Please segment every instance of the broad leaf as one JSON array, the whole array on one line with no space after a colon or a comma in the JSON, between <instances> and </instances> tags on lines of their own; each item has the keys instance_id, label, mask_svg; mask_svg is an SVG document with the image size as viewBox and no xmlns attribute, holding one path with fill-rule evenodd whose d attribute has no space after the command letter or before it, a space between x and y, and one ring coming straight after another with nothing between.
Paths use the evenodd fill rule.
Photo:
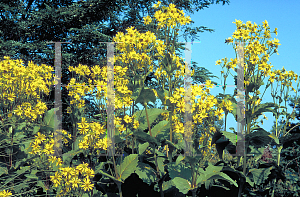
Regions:
<instances>
[{"instance_id":1,"label":"broad leaf","mask_svg":"<svg viewBox=\"0 0 300 197\"><path fill-rule=\"evenodd\" d=\"M136 117L137 117L140 124L138 128L141 131L143 131L148 128L148 126L146 114L145 110L141 110L143 111L139 111L135 112ZM150 126L156 119L157 119L160 114L164 112L168 112L167 110L159 109L155 108L153 109L147 109L149 121Z\"/></svg>"},{"instance_id":2,"label":"broad leaf","mask_svg":"<svg viewBox=\"0 0 300 197\"><path fill-rule=\"evenodd\" d=\"M163 138L167 136L168 136L169 132L168 132L170 128L170 122L165 120L162 120L151 129L152 136L155 137ZM148 132L149 134L149 131Z\"/></svg>"},{"instance_id":3,"label":"broad leaf","mask_svg":"<svg viewBox=\"0 0 300 197\"><path fill-rule=\"evenodd\" d=\"M267 178L268 180L268 177L271 173L271 171L273 167L273 166L269 168L252 169L249 170L249 172L248 177L254 180L255 185L259 185L264 183Z\"/></svg>"},{"instance_id":4,"label":"broad leaf","mask_svg":"<svg viewBox=\"0 0 300 197\"><path fill-rule=\"evenodd\" d=\"M136 170L138 163L138 154L132 154L124 158L124 160L121 164L116 167L117 172L119 176L119 180L124 180L130 176Z\"/></svg>"},{"instance_id":5,"label":"broad leaf","mask_svg":"<svg viewBox=\"0 0 300 197\"><path fill-rule=\"evenodd\" d=\"M148 103L150 101L154 103L156 102L156 97L152 89L145 87L143 87L137 99L136 98L136 103L142 103L140 104Z\"/></svg>"},{"instance_id":6,"label":"broad leaf","mask_svg":"<svg viewBox=\"0 0 300 197\"><path fill-rule=\"evenodd\" d=\"M143 144L139 144L138 148L139 146L139 155L140 155L149 147L149 143L147 142Z\"/></svg>"},{"instance_id":7,"label":"broad leaf","mask_svg":"<svg viewBox=\"0 0 300 197\"><path fill-rule=\"evenodd\" d=\"M177 165L174 163L170 163L168 164L167 165L168 169L170 178L174 179L176 177L181 177L191 182L192 180L191 169L185 166L184 164L180 163Z\"/></svg>"},{"instance_id":8,"label":"broad leaf","mask_svg":"<svg viewBox=\"0 0 300 197\"><path fill-rule=\"evenodd\" d=\"M138 166L135 171L135 172L139 177L140 178L144 181L142 182L148 183L146 184L151 185L151 183L155 182L156 178L155 172L154 172L153 168L152 168L147 164L139 162L138 165Z\"/></svg>"},{"instance_id":9,"label":"broad leaf","mask_svg":"<svg viewBox=\"0 0 300 197\"><path fill-rule=\"evenodd\" d=\"M157 146L158 142L155 138L150 136L150 135L146 133L141 131L138 131L134 133L133 136L136 137L137 140L141 142L146 142L154 144L156 144Z\"/></svg>"},{"instance_id":10,"label":"broad leaf","mask_svg":"<svg viewBox=\"0 0 300 197\"><path fill-rule=\"evenodd\" d=\"M191 188L191 183L187 180L183 178L179 177L174 177L176 178L172 179L172 183L173 182L175 186L179 191L180 192L184 194L187 194L188 192Z\"/></svg>"}]
</instances>

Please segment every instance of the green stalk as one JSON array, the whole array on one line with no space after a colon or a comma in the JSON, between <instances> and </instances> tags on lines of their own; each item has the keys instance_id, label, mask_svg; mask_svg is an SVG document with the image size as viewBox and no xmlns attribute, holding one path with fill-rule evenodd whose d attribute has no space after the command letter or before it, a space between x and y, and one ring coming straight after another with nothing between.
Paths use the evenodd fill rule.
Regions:
<instances>
[{"instance_id":1,"label":"green stalk","mask_svg":"<svg viewBox=\"0 0 300 197\"><path fill-rule=\"evenodd\" d=\"M148 114L147 109L147 103L144 103L146 115L148 127L150 136L152 137L152 135L150 125Z\"/></svg>"}]
</instances>

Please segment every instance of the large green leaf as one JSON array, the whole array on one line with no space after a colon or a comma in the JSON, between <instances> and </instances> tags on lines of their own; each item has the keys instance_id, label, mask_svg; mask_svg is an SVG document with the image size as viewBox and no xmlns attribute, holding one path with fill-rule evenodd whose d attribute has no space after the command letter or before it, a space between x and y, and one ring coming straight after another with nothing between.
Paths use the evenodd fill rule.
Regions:
<instances>
[{"instance_id":1,"label":"large green leaf","mask_svg":"<svg viewBox=\"0 0 300 197\"><path fill-rule=\"evenodd\" d=\"M260 116L261 115L265 112L273 112L273 110L275 107L279 107L278 104L270 102L266 102L268 103L259 104L259 105L255 107L255 110L253 114L251 114L251 120L255 119L255 118Z\"/></svg>"},{"instance_id":2,"label":"large green leaf","mask_svg":"<svg viewBox=\"0 0 300 197\"><path fill-rule=\"evenodd\" d=\"M155 182L156 178L155 172L154 172L153 168L152 168L147 164L145 164L140 162L139 161L138 166L135 171L135 172L139 177L140 178L144 181L142 182L148 183L146 184L151 185L151 183Z\"/></svg>"},{"instance_id":3,"label":"large green leaf","mask_svg":"<svg viewBox=\"0 0 300 197\"><path fill-rule=\"evenodd\" d=\"M254 159L256 163L258 159L259 160L262 156L264 152L265 147L264 149L264 147L258 148L253 147L255 146L250 145L249 147L251 150L251 152L247 154L252 154L254 155Z\"/></svg>"},{"instance_id":4,"label":"large green leaf","mask_svg":"<svg viewBox=\"0 0 300 197\"><path fill-rule=\"evenodd\" d=\"M186 157L183 155L179 155L176 160L175 164L177 165Z\"/></svg>"},{"instance_id":5,"label":"large green leaf","mask_svg":"<svg viewBox=\"0 0 300 197\"><path fill-rule=\"evenodd\" d=\"M229 141L233 143L234 144L236 144L236 139L237 141L241 140L241 137L239 136L237 136L237 134L230 132L225 131L221 131L221 132L225 137L229 139Z\"/></svg>"},{"instance_id":6,"label":"large green leaf","mask_svg":"<svg viewBox=\"0 0 300 197\"><path fill-rule=\"evenodd\" d=\"M252 145L256 148L264 147L265 146L270 143L272 138L269 137L270 133L269 133L262 128L256 127L258 128L253 128L255 131L249 134L246 134L245 139L246 143L250 145Z\"/></svg>"},{"instance_id":7,"label":"large green leaf","mask_svg":"<svg viewBox=\"0 0 300 197\"><path fill-rule=\"evenodd\" d=\"M254 180L255 185L259 185L264 183L267 178L268 180L268 177L271 173L271 171L273 167L273 166L269 168L252 169L249 170L248 178L249 176L249 178Z\"/></svg>"},{"instance_id":8,"label":"large green leaf","mask_svg":"<svg viewBox=\"0 0 300 197\"><path fill-rule=\"evenodd\" d=\"M204 172L202 170L202 173L198 177L196 182L197 186L198 184L202 184L209 180L216 179L221 179L225 180L234 185L237 187L238 187L237 183L226 174L220 171L223 169L223 166L213 166L210 162L209 165Z\"/></svg>"},{"instance_id":9,"label":"large green leaf","mask_svg":"<svg viewBox=\"0 0 300 197\"><path fill-rule=\"evenodd\" d=\"M174 179L176 177L180 177L185 179L191 182L192 180L191 169L187 167L182 163L180 163L177 165L174 163L170 163L166 165L168 166L167 167L169 172L170 178Z\"/></svg>"},{"instance_id":10,"label":"large green leaf","mask_svg":"<svg viewBox=\"0 0 300 197\"><path fill-rule=\"evenodd\" d=\"M44 125L48 126L49 127L54 128L54 120L55 122L54 117L55 114L54 113L54 108L50 109L52 110L49 110L46 112L45 113L43 121Z\"/></svg>"},{"instance_id":11,"label":"large green leaf","mask_svg":"<svg viewBox=\"0 0 300 197\"><path fill-rule=\"evenodd\" d=\"M152 136L155 137L160 138L160 139L165 137L168 136L169 132L168 132L170 128L170 122L165 120L162 120L151 129Z\"/></svg>"},{"instance_id":12,"label":"large green leaf","mask_svg":"<svg viewBox=\"0 0 300 197\"><path fill-rule=\"evenodd\" d=\"M152 89L145 87L143 87L137 99L136 98L136 103L142 103L140 104L148 103L150 101L154 103L156 102L156 97Z\"/></svg>"},{"instance_id":13,"label":"large green leaf","mask_svg":"<svg viewBox=\"0 0 300 197\"><path fill-rule=\"evenodd\" d=\"M99 173L105 176L110 178L115 181L123 182L124 181L120 180L117 179L113 176L107 173L100 169L97 169L96 167L95 173Z\"/></svg>"},{"instance_id":14,"label":"large green leaf","mask_svg":"<svg viewBox=\"0 0 300 197\"><path fill-rule=\"evenodd\" d=\"M134 133L133 136L136 137L137 140L141 142L150 142L148 143L156 144L157 146L158 142L155 138L150 136L150 135L146 133L141 131L138 131Z\"/></svg>"},{"instance_id":15,"label":"large green leaf","mask_svg":"<svg viewBox=\"0 0 300 197\"><path fill-rule=\"evenodd\" d=\"M139 150L139 155L140 155L149 147L149 143L147 142L143 144L139 144L138 148Z\"/></svg>"},{"instance_id":16,"label":"large green leaf","mask_svg":"<svg viewBox=\"0 0 300 197\"><path fill-rule=\"evenodd\" d=\"M179 177L174 177L176 178L172 179L172 181L176 187L179 191L180 192L184 194L187 194L188 192L191 188L191 183L187 180L183 178Z\"/></svg>"},{"instance_id":17,"label":"large green leaf","mask_svg":"<svg viewBox=\"0 0 300 197\"><path fill-rule=\"evenodd\" d=\"M138 154L132 154L124 158L124 160L121 164L116 167L117 172L119 176L119 180L124 180L130 176L136 170L138 163Z\"/></svg>"},{"instance_id":18,"label":"large green leaf","mask_svg":"<svg viewBox=\"0 0 300 197\"><path fill-rule=\"evenodd\" d=\"M173 186L177 187L176 186L173 181L174 180L170 180L168 181L164 181L162 185L162 190L165 191L173 187Z\"/></svg>"},{"instance_id":19,"label":"large green leaf","mask_svg":"<svg viewBox=\"0 0 300 197\"><path fill-rule=\"evenodd\" d=\"M148 128L148 126L146 114L145 110L141 110L143 111L139 111L135 112L135 114L138 119L140 125L139 125L138 129L141 131L143 131ZM168 112L167 110L159 109L155 108L153 109L147 109L149 121L150 126L156 119L157 119L160 114L164 112Z\"/></svg>"},{"instance_id":20,"label":"large green leaf","mask_svg":"<svg viewBox=\"0 0 300 197\"><path fill-rule=\"evenodd\" d=\"M160 174L164 174L164 164L165 158L161 157L157 157L157 162L160 173Z\"/></svg>"}]
</instances>

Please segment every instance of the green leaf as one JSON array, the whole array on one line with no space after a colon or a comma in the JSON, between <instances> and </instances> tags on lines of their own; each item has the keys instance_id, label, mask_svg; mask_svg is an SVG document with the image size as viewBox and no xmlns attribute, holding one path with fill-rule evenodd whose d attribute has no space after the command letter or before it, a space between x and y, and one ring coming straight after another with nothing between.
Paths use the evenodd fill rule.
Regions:
<instances>
[{"instance_id":1,"label":"green leaf","mask_svg":"<svg viewBox=\"0 0 300 197\"><path fill-rule=\"evenodd\" d=\"M168 136L169 132L168 132L170 128L170 122L165 120L163 120L161 121L152 128L151 131L153 137L157 137L158 135L162 136L159 138L163 138L167 136ZM149 134L149 131L148 132Z\"/></svg>"},{"instance_id":2,"label":"green leaf","mask_svg":"<svg viewBox=\"0 0 300 197\"><path fill-rule=\"evenodd\" d=\"M251 114L251 119L254 119L258 117L264 113L265 112L273 112L274 107L278 107L278 104L275 103L275 104L271 102L266 102L268 103L259 104L259 105L255 107L255 110L253 114Z\"/></svg>"},{"instance_id":3,"label":"green leaf","mask_svg":"<svg viewBox=\"0 0 300 197\"><path fill-rule=\"evenodd\" d=\"M164 172L164 164L165 158L161 157L157 157L157 161L159 170L162 175Z\"/></svg>"},{"instance_id":4,"label":"green leaf","mask_svg":"<svg viewBox=\"0 0 300 197\"><path fill-rule=\"evenodd\" d=\"M265 147L264 149L264 147L258 148L253 147L255 146L249 146L249 147L251 150L252 151L248 154L252 154L254 155L254 159L256 163L257 161L258 160L262 157L262 156L264 152Z\"/></svg>"},{"instance_id":5,"label":"green leaf","mask_svg":"<svg viewBox=\"0 0 300 197\"><path fill-rule=\"evenodd\" d=\"M273 134L272 134L268 136L275 140L276 144L279 144L279 140L277 136Z\"/></svg>"},{"instance_id":6,"label":"green leaf","mask_svg":"<svg viewBox=\"0 0 300 197\"><path fill-rule=\"evenodd\" d=\"M119 167L119 164L116 168L117 172L119 176L119 180L124 180L130 176L136 170L138 163L138 154L132 154L124 158L124 160Z\"/></svg>"},{"instance_id":7,"label":"green leaf","mask_svg":"<svg viewBox=\"0 0 300 197\"><path fill-rule=\"evenodd\" d=\"M191 182L192 180L191 169L185 166L184 164L180 163L177 165L174 163L170 163L168 164L167 165L167 166L169 173L170 178L173 179L176 177L180 177L185 179Z\"/></svg>"},{"instance_id":8,"label":"green leaf","mask_svg":"<svg viewBox=\"0 0 300 197\"><path fill-rule=\"evenodd\" d=\"M158 143L158 142L155 138L150 136L150 135L146 133L141 131L138 131L134 133L133 136L137 138L136 139L140 141L145 142L153 143L157 145Z\"/></svg>"},{"instance_id":9,"label":"green leaf","mask_svg":"<svg viewBox=\"0 0 300 197\"><path fill-rule=\"evenodd\" d=\"M40 126L34 126L33 133L32 132L33 135L37 133L40 129Z\"/></svg>"},{"instance_id":10,"label":"green leaf","mask_svg":"<svg viewBox=\"0 0 300 197\"><path fill-rule=\"evenodd\" d=\"M256 76L259 74L255 74L257 75L252 75L249 81L250 82L248 86L247 87L247 91L250 92L254 92L259 89L260 86L264 85L264 82L262 80L258 81L256 80L261 78Z\"/></svg>"},{"instance_id":11,"label":"green leaf","mask_svg":"<svg viewBox=\"0 0 300 197\"><path fill-rule=\"evenodd\" d=\"M147 117L146 119L146 114L145 110L141 110L143 111L139 111L135 112L136 117L137 117L140 124L138 128L141 131L143 131L148 128ZM159 109L155 108L153 109L147 109L148 113L149 123L150 125L157 119L160 114L164 112L168 112L167 110Z\"/></svg>"},{"instance_id":12,"label":"green leaf","mask_svg":"<svg viewBox=\"0 0 300 197\"><path fill-rule=\"evenodd\" d=\"M271 171L273 167L273 166L269 168L252 169L249 170L249 172L248 177L254 180L254 182L256 186L264 183L267 178L268 180L268 177L271 173Z\"/></svg>"},{"instance_id":13,"label":"green leaf","mask_svg":"<svg viewBox=\"0 0 300 197\"><path fill-rule=\"evenodd\" d=\"M79 149L75 150L77 149L69 151L68 152L63 154L62 157L64 164L69 165L72 159L78 154L84 151L81 149Z\"/></svg>"},{"instance_id":14,"label":"green leaf","mask_svg":"<svg viewBox=\"0 0 300 197\"><path fill-rule=\"evenodd\" d=\"M251 187L254 187L254 182L251 181L249 177L246 177L246 182L250 184Z\"/></svg>"},{"instance_id":15,"label":"green leaf","mask_svg":"<svg viewBox=\"0 0 300 197\"><path fill-rule=\"evenodd\" d=\"M18 170L17 169L16 174L20 175L24 173L25 173L25 172L30 170L30 166L26 166L24 167L20 167L20 170Z\"/></svg>"},{"instance_id":16,"label":"green leaf","mask_svg":"<svg viewBox=\"0 0 300 197\"><path fill-rule=\"evenodd\" d=\"M234 144L236 144L236 139L237 137L237 141L241 140L241 137L239 136L237 136L237 134L225 131L221 131L221 132L225 137L229 139L229 141L233 143Z\"/></svg>"},{"instance_id":17,"label":"green leaf","mask_svg":"<svg viewBox=\"0 0 300 197\"><path fill-rule=\"evenodd\" d=\"M186 157L182 155L179 155L176 160L175 164L178 165L180 162L181 161Z\"/></svg>"},{"instance_id":18,"label":"green leaf","mask_svg":"<svg viewBox=\"0 0 300 197\"><path fill-rule=\"evenodd\" d=\"M257 128L253 128L253 130L257 130L249 134L246 134L245 139L246 143L250 145L252 145L256 148L264 147L265 146L271 142L271 138L269 137L270 133L269 133L262 128L255 127Z\"/></svg>"},{"instance_id":19,"label":"green leaf","mask_svg":"<svg viewBox=\"0 0 300 197\"><path fill-rule=\"evenodd\" d=\"M180 192L184 194L187 194L188 192L191 188L191 183L187 180L183 178L179 177L174 177L176 178L172 179L172 183L173 182L175 186L179 191Z\"/></svg>"},{"instance_id":20,"label":"green leaf","mask_svg":"<svg viewBox=\"0 0 300 197\"><path fill-rule=\"evenodd\" d=\"M102 168L97 167L99 168L96 167L95 173L99 173L105 176L110 178L115 181L124 182L122 181L117 179L113 176L107 173L102 170L100 169Z\"/></svg>"},{"instance_id":21,"label":"green leaf","mask_svg":"<svg viewBox=\"0 0 300 197\"><path fill-rule=\"evenodd\" d=\"M0 168L0 178L1 176L1 175L6 174L8 174L8 172L7 168L1 167Z\"/></svg>"},{"instance_id":22,"label":"green leaf","mask_svg":"<svg viewBox=\"0 0 300 197\"><path fill-rule=\"evenodd\" d=\"M147 164L139 162L138 165L138 166L135 171L135 172L139 177L140 178L144 181L142 182L148 183L146 184L151 185L151 183L154 183L156 179L156 174L154 172L153 168L152 168Z\"/></svg>"},{"instance_id":23,"label":"green leaf","mask_svg":"<svg viewBox=\"0 0 300 197\"><path fill-rule=\"evenodd\" d=\"M211 174L206 176L209 177L208 180L217 179L222 179L229 182L230 183L236 186L237 187L238 187L237 183L226 174L222 172L217 172L217 173L213 175Z\"/></svg>"},{"instance_id":24,"label":"green leaf","mask_svg":"<svg viewBox=\"0 0 300 197\"><path fill-rule=\"evenodd\" d=\"M55 116L54 112L54 108L51 108L53 109L47 111L46 113L45 111L45 115L43 121L44 124L52 128L54 128L54 114Z\"/></svg>"},{"instance_id":25,"label":"green leaf","mask_svg":"<svg viewBox=\"0 0 300 197\"><path fill-rule=\"evenodd\" d=\"M144 86L140 93L138 98L136 99L136 103L142 103L140 104L148 103L150 101L154 103L156 102L156 97L152 89L145 87Z\"/></svg>"},{"instance_id":26,"label":"green leaf","mask_svg":"<svg viewBox=\"0 0 300 197\"><path fill-rule=\"evenodd\" d=\"M174 180L170 180L168 181L164 181L162 185L162 190L165 191L173 187L173 186L177 187L176 186L173 181Z\"/></svg>"},{"instance_id":27,"label":"green leaf","mask_svg":"<svg viewBox=\"0 0 300 197\"><path fill-rule=\"evenodd\" d=\"M147 142L143 144L139 144L139 155L140 155L149 147L149 143Z\"/></svg>"}]
</instances>

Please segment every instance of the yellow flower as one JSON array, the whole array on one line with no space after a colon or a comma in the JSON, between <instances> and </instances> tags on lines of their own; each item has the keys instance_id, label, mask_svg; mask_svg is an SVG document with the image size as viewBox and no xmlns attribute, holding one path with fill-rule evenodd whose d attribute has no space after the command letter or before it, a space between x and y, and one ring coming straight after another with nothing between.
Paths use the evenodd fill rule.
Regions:
<instances>
[{"instance_id":1,"label":"yellow flower","mask_svg":"<svg viewBox=\"0 0 300 197\"><path fill-rule=\"evenodd\" d=\"M153 6L154 8L158 8L160 6L161 2L159 0L156 5L155 3Z\"/></svg>"},{"instance_id":2,"label":"yellow flower","mask_svg":"<svg viewBox=\"0 0 300 197\"><path fill-rule=\"evenodd\" d=\"M55 172L55 175L54 176L50 176L50 178L54 185L54 187L58 187L59 186L62 179L61 177L62 177L60 173L59 172Z\"/></svg>"},{"instance_id":3,"label":"yellow flower","mask_svg":"<svg viewBox=\"0 0 300 197\"><path fill-rule=\"evenodd\" d=\"M41 132L38 132L36 138L35 137L35 142L38 144L46 140L45 136L46 137L45 135L40 133Z\"/></svg>"},{"instance_id":4,"label":"yellow flower","mask_svg":"<svg viewBox=\"0 0 300 197\"><path fill-rule=\"evenodd\" d=\"M130 123L132 120L132 118L127 115L125 115L124 120L126 123Z\"/></svg>"},{"instance_id":5,"label":"yellow flower","mask_svg":"<svg viewBox=\"0 0 300 197\"><path fill-rule=\"evenodd\" d=\"M216 65L220 65L221 64L221 60L217 60L216 63Z\"/></svg>"},{"instance_id":6,"label":"yellow flower","mask_svg":"<svg viewBox=\"0 0 300 197\"><path fill-rule=\"evenodd\" d=\"M77 188L79 183L80 185L82 182L77 178L79 177L74 177L71 181L70 179L70 183L71 183L73 188Z\"/></svg>"},{"instance_id":7,"label":"yellow flower","mask_svg":"<svg viewBox=\"0 0 300 197\"><path fill-rule=\"evenodd\" d=\"M54 163L56 160L56 156L50 156L48 159L49 162Z\"/></svg>"},{"instance_id":8,"label":"yellow flower","mask_svg":"<svg viewBox=\"0 0 300 197\"><path fill-rule=\"evenodd\" d=\"M87 170L88 164L89 163L85 163L78 165L76 168L77 171L81 173L85 172L86 168Z\"/></svg>"},{"instance_id":9,"label":"yellow flower","mask_svg":"<svg viewBox=\"0 0 300 197\"><path fill-rule=\"evenodd\" d=\"M93 189L93 184L91 183L89 178L87 178L83 181L85 182L80 186L85 190L83 191L87 191L88 189L88 191Z\"/></svg>"},{"instance_id":10,"label":"yellow flower","mask_svg":"<svg viewBox=\"0 0 300 197\"><path fill-rule=\"evenodd\" d=\"M152 20L150 16L145 17L143 18L145 26L146 25L148 25Z\"/></svg>"},{"instance_id":11,"label":"yellow flower","mask_svg":"<svg viewBox=\"0 0 300 197\"><path fill-rule=\"evenodd\" d=\"M45 154L53 154L54 152L53 148L53 144L46 144L43 151Z\"/></svg>"},{"instance_id":12,"label":"yellow flower","mask_svg":"<svg viewBox=\"0 0 300 197\"><path fill-rule=\"evenodd\" d=\"M67 107L67 113L72 113L72 111L70 107Z\"/></svg>"},{"instance_id":13,"label":"yellow flower","mask_svg":"<svg viewBox=\"0 0 300 197\"><path fill-rule=\"evenodd\" d=\"M88 132L89 125L87 124L85 123L87 123L85 118L83 116L82 119L81 123L77 123L79 128L79 132L82 134L84 134Z\"/></svg>"},{"instance_id":14,"label":"yellow flower","mask_svg":"<svg viewBox=\"0 0 300 197\"><path fill-rule=\"evenodd\" d=\"M7 197L12 195L12 194L9 190L5 191L7 190L2 190L4 191L0 191L0 197Z\"/></svg>"},{"instance_id":15,"label":"yellow flower","mask_svg":"<svg viewBox=\"0 0 300 197\"><path fill-rule=\"evenodd\" d=\"M93 178L95 174L95 173L92 169L86 168L85 170L85 174L86 178Z\"/></svg>"},{"instance_id":16,"label":"yellow flower","mask_svg":"<svg viewBox=\"0 0 300 197\"><path fill-rule=\"evenodd\" d=\"M136 120L134 120L134 124L133 128L136 129L138 128L139 124L140 123Z\"/></svg>"},{"instance_id":17,"label":"yellow flower","mask_svg":"<svg viewBox=\"0 0 300 197\"><path fill-rule=\"evenodd\" d=\"M18 106L16 110L13 111L19 116L22 116L23 112L22 108L20 107L22 106Z\"/></svg>"},{"instance_id":18,"label":"yellow flower","mask_svg":"<svg viewBox=\"0 0 300 197\"><path fill-rule=\"evenodd\" d=\"M278 33L277 30L279 29L275 28L274 32L276 35L276 37Z\"/></svg>"},{"instance_id":19,"label":"yellow flower","mask_svg":"<svg viewBox=\"0 0 300 197\"><path fill-rule=\"evenodd\" d=\"M79 147L80 149L84 149L84 150L88 148L89 147L88 144L86 140L84 140L79 143Z\"/></svg>"}]
</instances>

